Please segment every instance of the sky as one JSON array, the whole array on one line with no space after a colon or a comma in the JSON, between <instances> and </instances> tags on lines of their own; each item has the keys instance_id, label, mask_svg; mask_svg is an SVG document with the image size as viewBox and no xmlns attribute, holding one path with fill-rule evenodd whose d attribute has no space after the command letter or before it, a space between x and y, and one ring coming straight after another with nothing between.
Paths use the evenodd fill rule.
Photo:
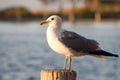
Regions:
<instances>
[{"instance_id":1,"label":"sky","mask_svg":"<svg viewBox=\"0 0 120 80\"><path fill-rule=\"evenodd\" d=\"M42 3L41 0L0 0L0 10L2 10L6 8L13 7L19 6L17 7L22 6L30 10L37 10L46 9L51 10L52 9L57 10L59 7L59 3L57 2L52 2L51 4L47 4L47 5ZM70 7L71 5L71 3L67 1L70 1L68 0L62 0L63 5L66 9L66 7ZM76 4L81 6L82 4L82 0L77 0L77 3Z\"/></svg>"},{"instance_id":2,"label":"sky","mask_svg":"<svg viewBox=\"0 0 120 80\"><path fill-rule=\"evenodd\" d=\"M0 0L0 9L4 9L10 7L19 6L23 6L29 9L41 9L39 8L43 5L38 1L40 0Z\"/></svg>"}]
</instances>

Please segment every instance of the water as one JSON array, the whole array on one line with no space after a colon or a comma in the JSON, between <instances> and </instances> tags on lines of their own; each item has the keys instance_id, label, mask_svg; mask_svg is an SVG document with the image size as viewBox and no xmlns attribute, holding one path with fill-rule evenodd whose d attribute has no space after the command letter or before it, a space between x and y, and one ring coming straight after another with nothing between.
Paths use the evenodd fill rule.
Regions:
<instances>
[{"instance_id":1,"label":"water","mask_svg":"<svg viewBox=\"0 0 120 80\"><path fill-rule=\"evenodd\" d=\"M46 38L46 25L42 27L36 22L16 23L8 23L0 22L0 80L39 80L40 76L40 70L42 69L46 69L51 68L49 69L59 68L63 67L64 56L60 55L57 54L50 49L47 43ZM77 80L120 80L120 59L118 58L113 58L107 57L107 60L103 61L97 59L93 57L87 56L83 56L85 57L81 57L73 58L72 65L72 69L73 69L78 72L77 73ZM74 31L88 38L97 40L101 45L100 46L104 49L113 53L116 53L120 55L120 23L118 22L113 23L109 22L98 23L94 23L90 22L92 23L81 23L73 25L68 23L64 23L64 28L69 30Z\"/></svg>"}]
</instances>

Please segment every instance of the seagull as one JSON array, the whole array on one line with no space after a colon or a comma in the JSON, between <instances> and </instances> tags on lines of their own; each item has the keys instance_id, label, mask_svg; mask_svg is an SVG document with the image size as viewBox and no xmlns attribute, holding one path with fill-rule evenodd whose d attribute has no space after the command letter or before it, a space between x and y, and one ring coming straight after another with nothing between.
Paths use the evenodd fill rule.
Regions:
<instances>
[{"instance_id":1,"label":"seagull","mask_svg":"<svg viewBox=\"0 0 120 80\"><path fill-rule=\"evenodd\" d=\"M101 60L102 60L106 59L102 56L120 57L116 54L114 54L103 50L99 47L99 43L97 41L90 39L88 39L74 32L62 29L62 20L59 16L55 15L50 16L48 19L47 19L40 22L40 25L47 24L48 24L48 27L46 32L47 36L47 40L49 45L51 49L57 53L64 55L65 55L65 57L64 68L62 69L67 70L71 70L71 65L72 57L75 57L87 55L93 56Z\"/></svg>"}]
</instances>

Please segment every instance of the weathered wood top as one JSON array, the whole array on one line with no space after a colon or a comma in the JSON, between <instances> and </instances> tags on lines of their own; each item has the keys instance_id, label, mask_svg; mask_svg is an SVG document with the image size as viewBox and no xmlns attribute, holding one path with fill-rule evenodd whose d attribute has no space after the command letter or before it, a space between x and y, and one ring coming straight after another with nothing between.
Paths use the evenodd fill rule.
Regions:
<instances>
[{"instance_id":1,"label":"weathered wood top","mask_svg":"<svg viewBox=\"0 0 120 80\"><path fill-rule=\"evenodd\" d=\"M73 70L70 71L70 70L56 69L52 70L54 69L43 69L45 70L41 70L41 80L76 80L76 72Z\"/></svg>"}]
</instances>

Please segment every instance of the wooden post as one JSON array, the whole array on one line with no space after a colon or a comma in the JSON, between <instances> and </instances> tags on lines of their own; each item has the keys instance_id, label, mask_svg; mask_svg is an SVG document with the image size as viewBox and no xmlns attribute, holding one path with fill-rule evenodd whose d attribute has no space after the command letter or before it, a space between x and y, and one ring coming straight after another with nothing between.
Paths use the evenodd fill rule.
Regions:
<instances>
[{"instance_id":1,"label":"wooden post","mask_svg":"<svg viewBox=\"0 0 120 80\"><path fill-rule=\"evenodd\" d=\"M96 22L100 22L101 20L101 15L100 11L97 11L95 14L95 20Z\"/></svg>"},{"instance_id":2,"label":"wooden post","mask_svg":"<svg viewBox=\"0 0 120 80\"><path fill-rule=\"evenodd\" d=\"M42 70L41 73L41 80L76 80L76 72L72 70L72 71L67 70L63 70L59 69L52 70L48 69L50 70Z\"/></svg>"},{"instance_id":3,"label":"wooden post","mask_svg":"<svg viewBox=\"0 0 120 80\"><path fill-rule=\"evenodd\" d=\"M100 4L100 0L95 0L95 6L94 7L96 8L95 13L95 20L96 22L100 22L101 20L101 15Z\"/></svg>"}]
</instances>

